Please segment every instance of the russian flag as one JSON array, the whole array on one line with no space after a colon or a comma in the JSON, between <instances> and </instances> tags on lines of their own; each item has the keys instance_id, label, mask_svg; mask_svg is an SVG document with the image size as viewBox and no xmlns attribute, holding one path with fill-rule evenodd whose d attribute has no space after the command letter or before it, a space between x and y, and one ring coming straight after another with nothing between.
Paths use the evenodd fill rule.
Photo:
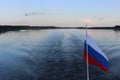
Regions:
<instances>
[{"instance_id":1,"label":"russian flag","mask_svg":"<svg viewBox=\"0 0 120 80\"><path fill-rule=\"evenodd\" d=\"M99 67L106 72L108 71L109 63L109 61L105 54L102 52L93 39L87 34L87 36L86 34L87 40L85 40L84 47L84 61L87 61L87 53L88 55L88 62L95 65ZM88 49L88 50L87 51L87 49Z\"/></svg>"}]
</instances>

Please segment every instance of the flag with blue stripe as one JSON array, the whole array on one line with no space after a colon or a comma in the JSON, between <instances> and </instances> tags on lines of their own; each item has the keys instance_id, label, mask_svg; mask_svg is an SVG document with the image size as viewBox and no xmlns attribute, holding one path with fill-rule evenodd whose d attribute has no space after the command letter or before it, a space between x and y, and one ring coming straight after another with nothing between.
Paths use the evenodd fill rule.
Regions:
<instances>
[{"instance_id":1,"label":"flag with blue stripe","mask_svg":"<svg viewBox=\"0 0 120 80\"><path fill-rule=\"evenodd\" d=\"M93 39L87 34L87 36L86 34L87 40L85 40L84 47L84 60L87 61L87 55L88 57L88 62L95 65L100 67L100 68L106 72L108 71L109 63L109 61L107 57L106 56L97 45ZM86 48L86 46L87 46L87 47ZM88 50L87 51L87 49L88 49Z\"/></svg>"}]
</instances>

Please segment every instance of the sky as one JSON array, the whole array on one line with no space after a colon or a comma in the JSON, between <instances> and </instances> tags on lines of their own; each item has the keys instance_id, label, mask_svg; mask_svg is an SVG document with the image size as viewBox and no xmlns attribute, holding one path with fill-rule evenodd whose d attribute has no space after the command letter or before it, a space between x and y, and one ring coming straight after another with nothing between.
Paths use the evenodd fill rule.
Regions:
<instances>
[{"instance_id":1,"label":"sky","mask_svg":"<svg viewBox=\"0 0 120 80\"><path fill-rule=\"evenodd\" d=\"M120 25L120 0L0 0L0 24L3 25L26 25L49 26L67 26L72 27L85 26L86 23L89 26L111 26Z\"/></svg>"}]
</instances>

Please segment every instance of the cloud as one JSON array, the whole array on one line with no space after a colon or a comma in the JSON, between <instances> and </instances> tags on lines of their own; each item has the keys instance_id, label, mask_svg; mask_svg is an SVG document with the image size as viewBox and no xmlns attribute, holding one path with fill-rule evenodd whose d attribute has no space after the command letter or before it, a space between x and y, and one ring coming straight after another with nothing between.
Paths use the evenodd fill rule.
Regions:
<instances>
[{"instance_id":1,"label":"cloud","mask_svg":"<svg viewBox=\"0 0 120 80\"><path fill-rule=\"evenodd\" d=\"M84 24L96 25L97 23L94 21L90 19L83 19L81 22Z\"/></svg>"},{"instance_id":2,"label":"cloud","mask_svg":"<svg viewBox=\"0 0 120 80\"><path fill-rule=\"evenodd\" d=\"M28 16L39 15L47 15L47 13L43 12L32 12L30 13L26 13L23 15Z\"/></svg>"}]
</instances>

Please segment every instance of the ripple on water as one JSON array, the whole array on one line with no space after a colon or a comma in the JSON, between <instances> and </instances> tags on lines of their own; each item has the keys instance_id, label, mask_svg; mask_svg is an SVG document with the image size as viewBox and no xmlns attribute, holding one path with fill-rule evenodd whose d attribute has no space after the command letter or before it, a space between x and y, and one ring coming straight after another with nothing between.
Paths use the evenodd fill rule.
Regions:
<instances>
[{"instance_id":1,"label":"ripple on water","mask_svg":"<svg viewBox=\"0 0 120 80\"><path fill-rule=\"evenodd\" d=\"M83 55L84 35L83 30L42 30L34 31L30 31L10 32L3 34L0 35L0 80L86 80L86 63L84 63L83 59ZM106 31L99 31L89 31L91 35L92 36L93 36L95 40L103 51L105 52L108 57L110 61L110 68L108 72L106 73L104 72L99 68L93 65L90 65L90 79L93 80L119 80L119 69L120 65L118 64L119 62L120 44L119 39L116 38L116 36L119 36L118 33L116 35L113 31L111 32L108 31L109 35L110 33L112 34L111 38L107 42L100 37L106 38L104 37L107 37L103 35L99 37L100 33L105 33Z\"/></svg>"}]
</instances>

